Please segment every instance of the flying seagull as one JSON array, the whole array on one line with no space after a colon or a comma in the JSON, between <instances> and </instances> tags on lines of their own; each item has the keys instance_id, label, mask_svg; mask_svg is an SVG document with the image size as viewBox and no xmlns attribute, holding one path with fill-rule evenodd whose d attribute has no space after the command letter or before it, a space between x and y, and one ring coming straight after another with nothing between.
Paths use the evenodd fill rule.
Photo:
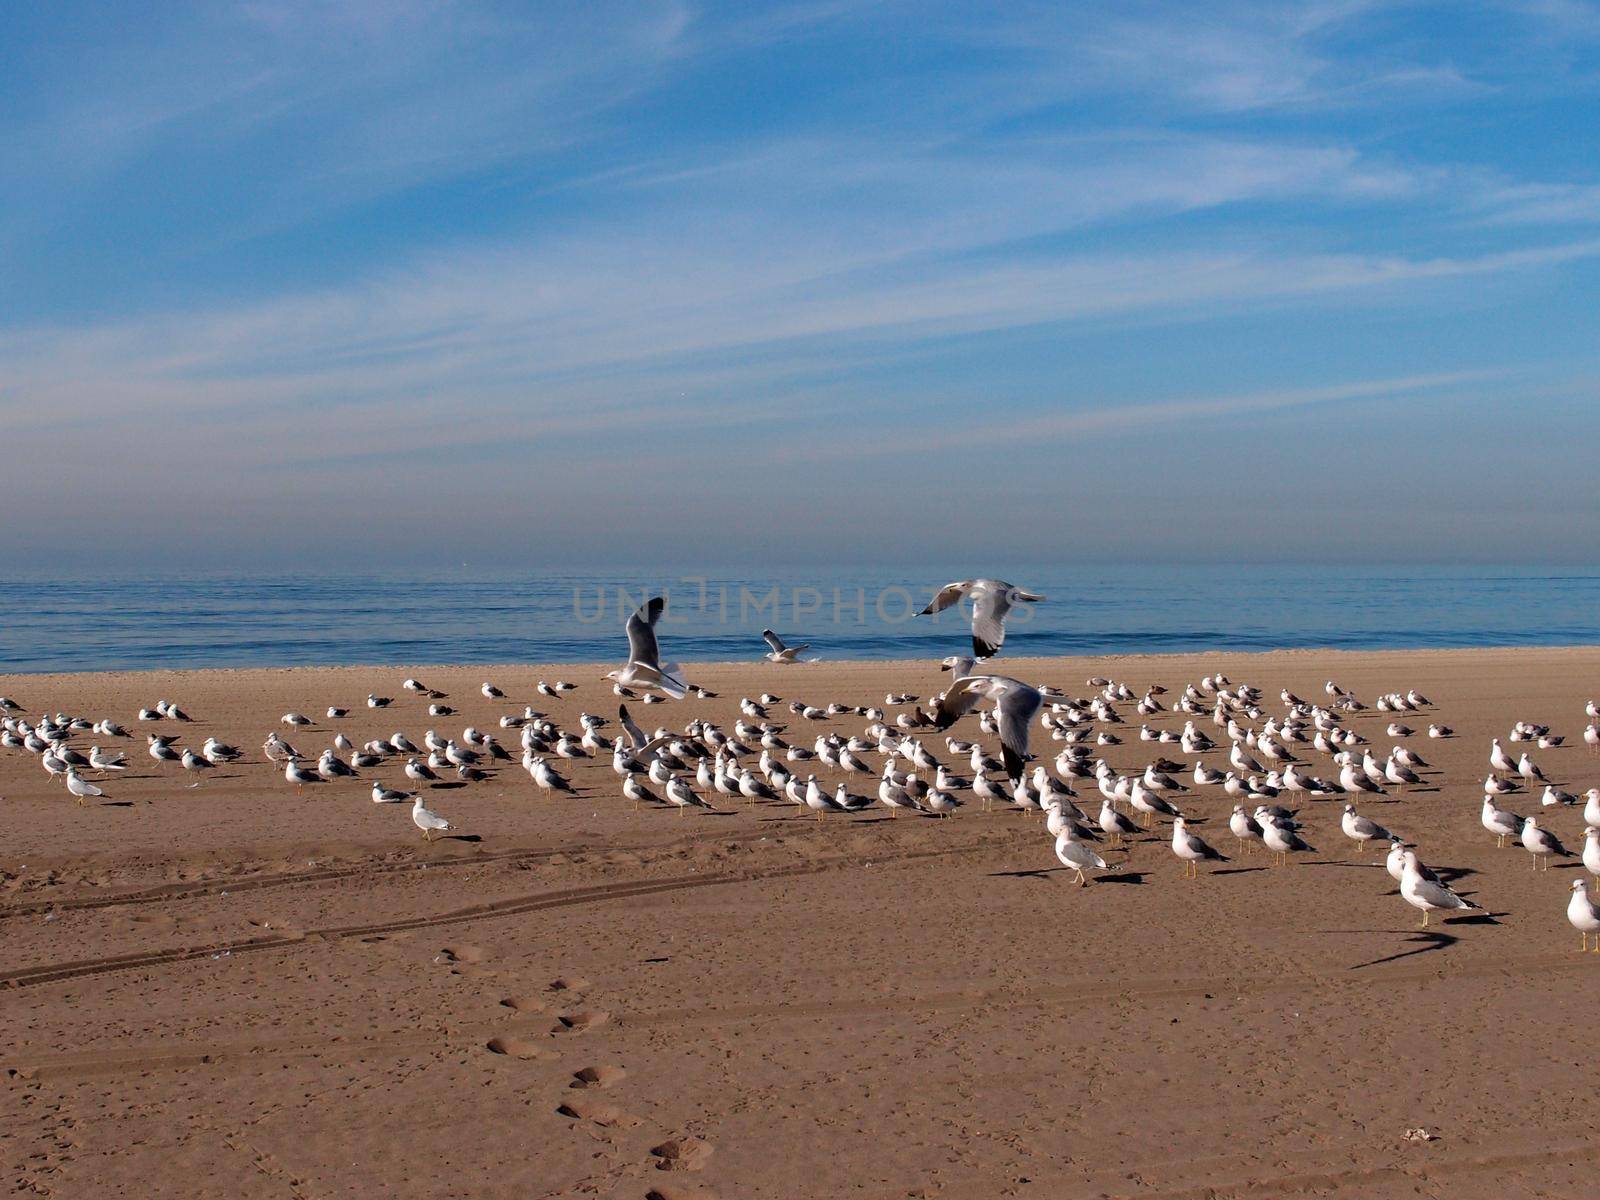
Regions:
<instances>
[{"instance_id":1,"label":"flying seagull","mask_svg":"<svg viewBox=\"0 0 1600 1200\"><path fill-rule=\"evenodd\" d=\"M986 697L994 701L1005 769L1014 786L1022 777L1024 764L1028 757L1029 725L1043 704L1043 696L1039 690L1014 678L994 675L968 675L954 680L939 698L934 715L930 718L918 708L919 717L932 721L936 729L945 731Z\"/></svg>"},{"instance_id":2,"label":"flying seagull","mask_svg":"<svg viewBox=\"0 0 1600 1200\"><path fill-rule=\"evenodd\" d=\"M684 699L689 685L682 678L677 664L661 661L655 626L667 606L664 597L650 599L627 619L626 629L629 645L629 660L621 670L608 672L605 677L625 686L656 689L675 699Z\"/></svg>"},{"instance_id":3,"label":"flying seagull","mask_svg":"<svg viewBox=\"0 0 1600 1200\"><path fill-rule=\"evenodd\" d=\"M765 629L762 633L763 639L770 648L770 652L764 656L767 660L775 663L790 664L796 662L799 653L810 648L808 643L795 646L787 646L772 629Z\"/></svg>"},{"instance_id":4,"label":"flying seagull","mask_svg":"<svg viewBox=\"0 0 1600 1200\"><path fill-rule=\"evenodd\" d=\"M1018 603L1042 601L1044 596L1028 592L998 580L981 578L950 583L942 588L919 615L939 613L957 603L964 597L970 598L973 607L972 636L974 654L981 659L991 657L999 651L1004 639L1004 623L1007 615Z\"/></svg>"}]
</instances>

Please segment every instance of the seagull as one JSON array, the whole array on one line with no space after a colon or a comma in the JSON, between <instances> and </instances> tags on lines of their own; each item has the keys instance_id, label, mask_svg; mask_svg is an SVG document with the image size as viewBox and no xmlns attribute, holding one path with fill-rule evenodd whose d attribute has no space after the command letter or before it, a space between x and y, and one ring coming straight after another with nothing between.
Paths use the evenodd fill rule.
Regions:
<instances>
[{"instance_id":1,"label":"seagull","mask_svg":"<svg viewBox=\"0 0 1600 1200\"><path fill-rule=\"evenodd\" d=\"M1588 937L1592 932L1597 936L1593 953L1600 953L1600 908L1588 896L1586 880L1578 879L1571 884L1572 893L1567 909L1568 920L1580 933L1582 940L1580 953L1589 951Z\"/></svg>"},{"instance_id":2,"label":"seagull","mask_svg":"<svg viewBox=\"0 0 1600 1200\"><path fill-rule=\"evenodd\" d=\"M1315 852L1315 848L1301 839L1295 830L1278 821L1265 820L1261 822L1263 844L1281 860L1281 865L1286 865L1289 853L1299 851ZM1258 821L1262 810L1257 809Z\"/></svg>"},{"instance_id":3,"label":"seagull","mask_svg":"<svg viewBox=\"0 0 1600 1200\"><path fill-rule=\"evenodd\" d=\"M1593 875L1600 878L1600 828L1590 826L1585 829L1585 841L1582 853L1582 861L1585 868Z\"/></svg>"},{"instance_id":4,"label":"seagull","mask_svg":"<svg viewBox=\"0 0 1600 1200\"><path fill-rule=\"evenodd\" d=\"M979 578L951 583L944 586L918 615L928 615L940 612L956 604L964 597L970 598L973 607L972 626L972 642L974 654L980 658L989 658L999 652L1004 639L1004 623L1008 614L1018 603L1043 601L1045 597L1015 587L999 580Z\"/></svg>"},{"instance_id":5,"label":"seagull","mask_svg":"<svg viewBox=\"0 0 1600 1200\"><path fill-rule=\"evenodd\" d=\"M126 770L125 756L120 753L109 753L101 750L100 746L92 746L89 757L89 765L95 769L103 771L113 770L118 771Z\"/></svg>"},{"instance_id":6,"label":"seagull","mask_svg":"<svg viewBox=\"0 0 1600 1200\"><path fill-rule=\"evenodd\" d=\"M710 810L710 805L701 797L678 775L674 774L669 779L665 787L665 798L679 809L680 815L690 807L700 807Z\"/></svg>"},{"instance_id":7,"label":"seagull","mask_svg":"<svg viewBox=\"0 0 1600 1200\"><path fill-rule=\"evenodd\" d=\"M374 782L372 790L372 799L374 803L382 804L401 803L415 799L414 794L404 792L389 788L380 783Z\"/></svg>"},{"instance_id":8,"label":"seagull","mask_svg":"<svg viewBox=\"0 0 1600 1200\"><path fill-rule=\"evenodd\" d=\"M629 646L629 658L622 670L609 672L604 677L624 686L656 689L675 699L684 699L689 685L682 679L677 663L662 662L655 627L666 607L666 600L662 597L653 597L631 615L625 625Z\"/></svg>"},{"instance_id":9,"label":"seagull","mask_svg":"<svg viewBox=\"0 0 1600 1200\"><path fill-rule=\"evenodd\" d=\"M1515 837L1521 832L1523 825L1523 818L1509 810L1500 809L1495 803L1492 796L1485 794L1481 815L1481 822L1484 828L1497 837L1497 846L1504 848L1506 837Z\"/></svg>"},{"instance_id":10,"label":"seagull","mask_svg":"<svg viewBox=\"0 0 1600 1200\"><path fill-rule=\"evenodd\" d=\"M1068 824L1057 836L1055 842L1055 852L1058 859L1064 866L1076 872L1076 881L1079 886L1087 886L1088 881L1084 873L1088 868L1107 870L1107 863L1089 847L1074 839L1072 826Z\"/></svg>"},{"instance_id":11,"label":"seagull","mask_svg":"<svg viewBox=\"0 0 1600 1200\"><path fill-rule=\"evenodd\" d=\"M1014 785L1021 779L1028 754L1029 724L1044 702L1042 693L1036 688L1011 677L991 675L968 675L954 680L939 698L935 714L930 718L918 708L919 717L931 721L938 730L945 731L986 697L994 701L1006 772Z\"/></svg>"},{"instance_id":12,"label":"seagull","mask_svg":"<svg viewBox=\"0 0 1600 1200\"><path fill-rule=\"evenodd\" d=\"M1481 907L1457 895L1445 883L1427 877L1415 852L1407 849L1403 854L1404 867L1400 882L1400 894L1405 901L1423 912L1422 927L1428 926L1430 911L1473 910Z\"/></svg>"},{"instance_id":13,"label":"seagull","mask_svg":"<svg viewBox=\"0 0 1600 1200\"><path fill-rule=\"evenodd\" d=\"M1358 853L1364 852L1365 843L1377 839L1392 840L1393 836L1388 830L1370 819L1359 814L1353 804L1345 804L1341 824L1343 832L1358 843Z\"/></svg>"},{"instance_id":14,"label":"seagull","mask_svg":"<svg viewBox=\"0 0 1600 1200\"><path fill-rule=\"evenodd\" d=\"M1185 878L1198 878L1198 863L1205 860L1226 862L1230 860L1197 836L1188 831L1185 819L1180 816L1174 819L1171 846L1172 852L1184 862Z\"/></svg>"},{"instance_id":15,"label":"seagull","mask_svg":"<svg viewBox=\"0 0 1600 1200\"><path fill-rule=\"evenodd\" d=\"M285 714L281 719L283 723L292 727L299 727L308 726L312 723L310 719L302 714L295 712L290 712Z\"/></svg>"},{"instance_id":16,"label":"seagull","mask_svg":"<svg viewBox=\"0 0 1600 1200\"><path fill-rule=\"evenodd\" d=\"M482 684L481 691L484 697L490 699L499 699L504 698L504 692L489 681Z\"/></svg>"},{"instance_id":17,"label":"seagull","mask_svg":"<svg viewBox=\"0 0 1600 1200\"><path fill-rule=\"evenodd\" d=\"M287 761L285 768L285 777L287 781L295 785L298 790L303 790L304 785L322 782L322 776L311 770L302 767L298 758L292 758Z\"/></svg>"},{"instance_id":18,"label":"seagull","mask_svg":"<svg viewBox=\"0 0 1600 1200\"><path fill-rule=\"evenodd\" d=\"M77 799L77 803L81 806L85 797L97 797L105 795L101 789L79 777L76 772L76 768L68 766L65 773L65 781L69 792Z\"/></svg>"},{"instance_id":19,"label":"seagull","mask_svg":"<svg viewBox=\"0 0 1600 1200\"><path fill-rule=\"evenodd\" d=\"M1548 871L1548 860L1550 856L1571 857L1571 852L1567 850L1553 833L1538 827L1536 820L1530 817L1525 820L1522 827L1521 840L1524 847L1533 857L1534 869L1539 869L1540 861L1544 862L1544 869Z\"/></svg>"},{"instance_id":20,"label":"seagull","mask_svg":"<svg viewBox=\"0 0 1600 1200\"><path fill-rule=\"evenodd\" d=\"M450 822L428 809L420 795L413 798L412 821L423 832L424 840L431 841L433 831L449 831L453 828Z\"/></svg>"},{"instance_id":21,"label":"seagull","mask_svg":"<svg viewBox=\"0 0 1600 1200\"><path fill-rule=\"evenodd\" d=\"M799 653L810 648L808 643L790 647L785 644L772 629L764 629L762 633L762 637L771 650L764 656L766 660L774 663L789 664L796 662Z\"/></svg>"},{"instance_id":22,"label":"seagull","mask_svg":"<svg viewBox=\"0 0 1600 1200\"><path fill-rule=\"evenodd\" d=\"M1253 841L1261 841L1263 832L1262 827L1245 809L1243 805L1234 805L1229 820L1230 830L1234 835L1241 851Z\"/></svg>"}]
</instances>

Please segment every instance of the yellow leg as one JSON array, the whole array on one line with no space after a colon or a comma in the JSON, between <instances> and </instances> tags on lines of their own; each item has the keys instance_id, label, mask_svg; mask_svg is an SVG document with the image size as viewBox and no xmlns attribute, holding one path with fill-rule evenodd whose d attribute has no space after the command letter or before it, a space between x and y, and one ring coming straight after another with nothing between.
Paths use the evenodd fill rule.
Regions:
<instances>
[{"instance_id":1,"label":"yellow leg","mask_svg":"<svg viewBox=\"0 0 1600 1200\"><path fill-rule=\"evenodd\" d=\"M1423 914L1422 927L1427 927L1429 924L1429 920L1430 914L1428 910L1423 910Z\"/></svg>"}]
</instances>

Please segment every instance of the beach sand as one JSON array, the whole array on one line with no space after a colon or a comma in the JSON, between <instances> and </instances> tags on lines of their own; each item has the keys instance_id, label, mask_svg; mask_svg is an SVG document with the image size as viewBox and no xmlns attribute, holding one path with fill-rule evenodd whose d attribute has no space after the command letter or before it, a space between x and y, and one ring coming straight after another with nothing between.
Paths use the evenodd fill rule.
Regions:
<instances>
[{"instance_id":1,"label":"beach sand","mask_svg":"<svg viewBox=\"0 0 1600 1200\"><path fill-rule=\"evenodd\" d=\"M461 837L424 845L405 807L372 804L371 778L409 788L397 764L297 796L259 751L272 728L314 755L340 730L355 740L476 724L517 745L496 719L530 702L570 727L581 710L616 717L603 666L257 670L0 677L0 689L30 710L114 717L134 732L128 775L105 780L106 801L78 808L27 752L0 750L0 1170L15 1193L67 1197L473 1197L1519 1196L1592 1194L1600 955L1581 956L1564 912L1576 859L1537 874L1522 849L1499 850L1478 823L1489 741L1520 719L1552 724L1567 746L1534 754L1554 781L1577 793L1600 781L1600 763L1582 745L1583 703L1600 689L1600 649L1378 653L1313 652L1005 661L1005 671L1085 696L1091 674L1175 689L1213 670L1264 687L1272 713L1282 686L1319 701L1330 677L1369 702L1382 691L1417 687L1434 701L1409 741L1432 765L1426 789L1361 803L1494 915L1419 926L1370 849L1363 860L1337 829L1342 800L1300 801L1317 852L1273 870L1256 854L1186 880L1163 840L1140 841L1093 887L1074 888L1037 816L967 807L948 821L876 811L816 821L784 803L710 813L629 809L607 759L562 765L583 795L547 795L514 763L486 782L428 793ZM732 726L741 694L880 705L890 689L930 695L945 679L928 663L693 665L687 673L721 698L631 709L646 728L704 717ZM160 729L196 746L210 734L245 748L248 761L199 778L147 758L137 706L173 699L196 719ZM1216 847L1234 854L1220 788L1181 800ZM1125 743L1104 753L1122 771L1178 749L1139 741L1131 703ZM435 719L399 684L410 673L447 692L461 715ZM1571 848L1581 845L1581 811L1540 812ZM794 741L864 725L854 718L790 723ZM1388 716L1368 711L1350 723L1385 749ZM534 682L562 677L581 686L556 701L534 695ZM277 720L291 708L319 718L315 730L287 731ZM1430 719L1455 727L1454 741L1420 737ZM396 698L387 711L364 707L371 690ZM506 702L479 695L484 678L506 690ZM352 709L343 722L320 719L329 703Z\"/></svg>"}]
</instances>

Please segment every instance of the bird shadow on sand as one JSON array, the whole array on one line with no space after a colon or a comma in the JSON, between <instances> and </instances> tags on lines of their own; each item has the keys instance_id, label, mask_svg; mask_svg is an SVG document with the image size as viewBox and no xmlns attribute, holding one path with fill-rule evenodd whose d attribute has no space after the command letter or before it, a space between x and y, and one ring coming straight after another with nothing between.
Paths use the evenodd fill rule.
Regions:
<instances>
[{"instance_id":1,"label":"bird shadow on sand","mask_svg":"<svg viewBox=\"0 0 1600 1200\"><path fill-rule=\"evenodd\" d=\"M1096 874L1093 882L1097 886L1101 884L1114 884L1143 885L1145 877L1143 872L1135 871L1128 872L1115 871Z\"/></svg>"},{"instance_id":2,"label":"bird shadow on sand","mask_svg":"<svg viewBox=\"0 0 1600 1200\"><path fill-rule=\"evenodd\" d=\"M1459 941L1457 935L1434 929L1412 929L1405 940L1418 945L1414 948L1353 965L1348 970L1356 970L1392 962L1432 951L1445 949ZM1487 912L1481 912L1464 916L1444 919L1443 923L1451 926L1474 925L1499 925L1498 918L1508 914ZM1398 932L1394 930L1338 930L1329 933L1366 934L1386 934Z\"/></svg>"},{"instance_id":3,"label":"bird shadow on sand","mask_svg":"<svg viewBox=\"0 0 1600 1200\"><path fill-rule=\"evenodd\" d=\"M1269 868L1262 866L1242 866L1241 867L1221 868L1208 873L1216 876L1225 876L1264 871Z\"/></svg>"},{"instance_id":4,"label":"bird shadow on sand","mask_svg":"<svg viewBox=\"0 0 1600 1200\"><path fill-rule=\"evenodd\" d=\"M452 841L476 844L482 842L482 835L472 834L448 834L432 839L437 842L446 841Z\"/></svg>"},{"instance_id":5,"label":"bird shadow on sand","mask_svg":"<svg viewBox=\"0 0 1600 1200\"><path fill-rule=\"evenodd\" d=\"M456 790L463 789L469 785L463 781L440 781L430 784L430 790Z\"/></svg>"},{"instance_id":6,"label":"bird shadow on sand","mask_svg":"<svg viewBox=\"0 0 1600 1200\"><path fill-rule=\"evenodd\" d=\"M1364 962L1351 965L1348 970L1357 970L1393 962L1417 955L1445 949L1459 941L1459 937L1447 933L1428 930L1414 930L1405 940L1409 943L1419 943L1414 949L1405 950ZM1337 932L1358 933L1392 933L1392 930L1354 930Z\"/></svg>"},{"instance_id":7,"label":"bird shadow on sand","mask_svg":"<svg viewBox=\"0 0 1600 1200\"><path fill-rule=\"evenodd\" d=\"M120 800L122 801L102 801L97 807L110 807L129 808L133 807L133 801Z\"/></svg>"}]
</instances>

